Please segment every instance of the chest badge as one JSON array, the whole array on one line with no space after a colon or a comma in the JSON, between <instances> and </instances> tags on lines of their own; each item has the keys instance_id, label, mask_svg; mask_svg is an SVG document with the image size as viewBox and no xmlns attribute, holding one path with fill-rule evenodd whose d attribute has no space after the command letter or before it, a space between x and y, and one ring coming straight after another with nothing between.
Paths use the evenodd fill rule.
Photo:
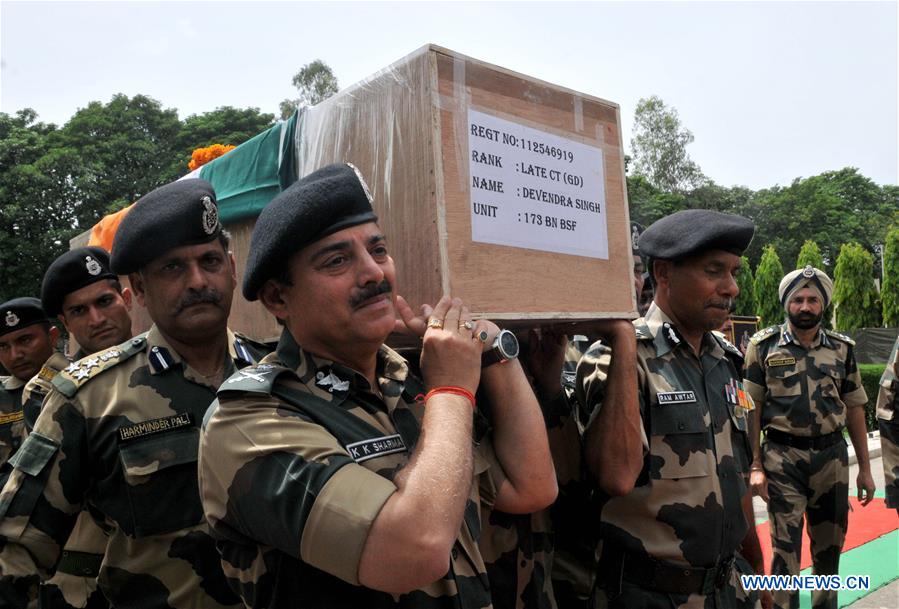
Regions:
<instances>
[{"instance_id":1,"label":"chest badge","mask_svg":"<svg viewBox=\"0 0 899 609\"><path fill-rule=\"evenodd\" d=\"M795 365L797 360L793 357L782 357L780 358L773 358L767 361L767 365L770 367L784 366Z\"/></svg>"},{"instance_id":2,"label":"chest badge","mask_svg":"<svg viewBox=\"0 0 899 609\"><path fill-rule=\"evenodd\" d=\"M748 412L754 410L754 403L751 397L746 391L742 382L735 379L732 379L724 388L727 402L735 407L733 412L739 417L743 417Z\"/></svg>"},{"instance_id":3,"label":"chest badge","mask_svg":"<svg viewBox=\"0 0 899 609\"><path fill-rule=\"evenodd\" d=\"M691 391L675 391L671 392L657 392L657 398L659 405L677 404L688 403L693 403L697 402L695 392Z\"/></svg>"}]
</instances>

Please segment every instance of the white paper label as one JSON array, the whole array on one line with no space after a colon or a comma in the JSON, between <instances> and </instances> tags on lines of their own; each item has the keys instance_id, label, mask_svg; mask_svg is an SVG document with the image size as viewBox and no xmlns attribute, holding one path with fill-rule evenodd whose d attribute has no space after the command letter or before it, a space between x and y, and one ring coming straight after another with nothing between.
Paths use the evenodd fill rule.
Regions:
<instances>
[{"instance_id":1,"label":"white paper label","mask_svg":"<svg viewBox=\"0 0 899 609\"><path fill-rule=\"evenodd\" d=\"M469 153L472 241L590 257L608 259L608 242L602 149L587 145L469 109Z\"/></svg>"}]
</instances>

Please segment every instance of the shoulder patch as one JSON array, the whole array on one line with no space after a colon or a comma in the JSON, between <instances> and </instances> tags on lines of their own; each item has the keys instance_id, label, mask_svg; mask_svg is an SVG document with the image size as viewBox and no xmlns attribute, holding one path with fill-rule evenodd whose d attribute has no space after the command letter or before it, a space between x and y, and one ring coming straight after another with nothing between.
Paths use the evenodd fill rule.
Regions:
<instances>
[{"instance_id":1,"label":"shoulder patch","mask_svg":"<svg viewBox=\"0 0 899 609\"><path fill-rule=\"evenodd\" d=\"M145 333L121 344L90 355L72 363L57 374L52 381L54 388L67 397L72 397L83 385L103 372L128 359L145 349L147 345Z\"/></svg>"},{"instance_id":2,"label":"shoulder patch","mask_svg":"<svg viewBox=\"0 0 899 609\"><path fill-rule=\"evenodd\" d=\"M283 373L291 372L289 368L283 366L263 363L241 369L223 382L216 395L222 395L232 392L246 392L270 394L276 379Z\"/></svg>"},{"instance_id":3,"label":"shoulder patch","mask_svg":"<svg viewBox=\"0 0 899 609\"><path fill-rule=\"evenodd\" d=\"M855 345L855 341L848 336L829 329L825 329L825 334L828 336L849 344L853 346Z\"/></svg>"},{"instance_id":4,"label":"shoulder patch","mask_svg":"<svg viewBox=\"0 0 899 609\"><path fill-rule=\"evenodd\" d=\"M743 353L725 337L722 333L715 331L711 332L716 339L716 340L725 350L737 355L741 358L743 358Z\"/></svg>"},{"instance_id":5,"label":"shoulder patch","mask_svg":"<svg viewBox=\"0 0 899 609\"><path fill-rule=\"evenodd\" d=\"M636 321L634 324L635 328L636 338L638 340L652 340L653 338L650 330L647 324L640 319L638 324Z\"/></svg>"},{"instance_id":6,"label":"shoulder patch","mask_svg":"<svg viewBox=\"0 0 899 609\"><path fill-rule=\"evenodd\" d=\"M759 331L750 338L750 342L756 345L773 336L778 332L780 326L775 325L766 328Z\"/></svg>"}]
</instances>

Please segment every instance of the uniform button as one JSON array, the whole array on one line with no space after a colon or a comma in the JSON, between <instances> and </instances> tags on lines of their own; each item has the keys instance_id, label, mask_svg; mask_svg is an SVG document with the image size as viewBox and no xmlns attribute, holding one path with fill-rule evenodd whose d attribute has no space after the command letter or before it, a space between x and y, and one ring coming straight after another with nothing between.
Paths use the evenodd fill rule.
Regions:
<instances>
[{"instance_id":1,"label":"uniform button","mask_svg":"<svg viewBox=\"0 0 899 609\"><path fill-rule=\"evenodd\" d=\"M141 339L137 339L137 338L132 340L132 344L135 346L137 346L141 344Z\"/></svg>"},{"instance_id":2,"label":"uniform button","mask_svg":"<svg viewBox=\"0 0 899 609\"><path fill-rule=\"evenodd\" d=\"M685 427L684 423L680 422L677 426L678 430L684 430L685 428Z\"/></svg>"},{"instance_id":3,"label":"uniform button","mask_svg":"<svg viewBox=\"0 0 899 609\"><path fill-rule=\"evenodd\" d=\"M458 558L458 550L455 548L453 548L451 552L451 553L453 560L459 559Z\"/></svg>"}]
</instances>

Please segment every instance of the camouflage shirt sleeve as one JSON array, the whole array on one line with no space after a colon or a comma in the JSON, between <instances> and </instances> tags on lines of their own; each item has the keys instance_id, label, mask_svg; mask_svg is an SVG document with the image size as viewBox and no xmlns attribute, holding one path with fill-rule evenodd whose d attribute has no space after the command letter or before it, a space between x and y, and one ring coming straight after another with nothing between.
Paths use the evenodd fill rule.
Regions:
<instances>
[{"instance_id":1,"label":"camouflage shirt sleeve","mask_svg":"<svg viewBox=\"0 0 899 609\"><path fill-rule=\"evenodd\" d=\"M577 367L576 390L578 417L583 423L584 430L591 419L598 415L605 397L605 392L609 369L613 355L611 348L598 341L590 347L581 359ZM644 448L644 454L649 448L649 443L643 420L646 407L646 397L642 391L638 391L639 404L641 415L641 436ZM642 362L638 356L638 378L644 375L640 368Z\"/></svg>"},{"instance_id":2,"label":"camouflage shirt sleeve","mask_svg":"<svg viewBox=\"0 0 899 609\"><path fill-rule=\"evenodd\" d=\"M761 408L765 405L766 391L766 386L765 373L760 352L760 346L754 342L750 342L747 347L745 354L744 367L744 386L750 395L757 408Z\"/></svg>"},{"instance_id":3,"label":"camouflage shirt sleeve","mask_svg":"<svg viewBox=\"0 0 899 609\"><path fill-rule=\"evenodd\" d=\"M899 354L899 337L893 346L889 361L880 380L876 406L878 419L886 421L892 421L895 415L896 407L897 388L899 389L896 372L897 364L897 354Z\"/></svg>"},{"instance_id":4,"label":"camouflage shirt sleeve","mask_svg":"<svg viewBox=\"0 0 899 609\"><path fill-rule=\"evenodd\" d=\"M846 371L846 377L843 382L840 391L842 400L849 407L862 407L867 403L868 397L864 388L856 360L853 346L849 344L845 363Z\"/></svg>"},{"instance_id":5,"label":"camouflage shirt sleeve","mask_svg":"<svg viewBox=\"0 0 899 609\"><path fill-rule=\"evenodd\" d=\"M89 466L85 459L86 451L85 440L86 434L84 417L79 408L62 394L54 390L46 398L42 412L33 431L10 462L13 469L0 495L0 569L4 576L23 577L39 573L46 578L55 566L66 541L84 504Z\"/></svg>"},{"instance_id":6,"label":"camouflage shirt sleeve","mask_svg":"<svg viewBox=\"0 0 899 609\"><path fill-rule=\"evenodd\" d=\"M369 529L384 504L397 488L391 481L355 463L336 438L323 427L310 421L297 411L284 407L273 396L262 394L230 394L212 405L214 411L205 423L200 446L199 472L200 490L206 517L216 534L238 543L227 544L223 551L224 566L252 564L251 571L266 572L266 555L272 550L281 551L352 584L358 585L358 566Z\"/></svg>"}]
</instances>

